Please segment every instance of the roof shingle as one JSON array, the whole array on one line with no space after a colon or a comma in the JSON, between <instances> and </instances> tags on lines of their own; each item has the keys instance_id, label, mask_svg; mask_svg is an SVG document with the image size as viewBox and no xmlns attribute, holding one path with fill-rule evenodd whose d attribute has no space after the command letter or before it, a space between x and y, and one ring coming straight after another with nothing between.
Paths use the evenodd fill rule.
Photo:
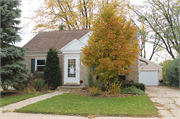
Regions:
<instances>
[{"instance_id":1,"label":"roof shingle","mask_svg":"<svg viewBox=\"0 0 180 119\"><path fill-rule=\"evenodd\" d=\"M41 32L38 34L25 45L23 47L29 48L28 51L49 51L47 50L51 47L55 47L57 51L58 50L60 49L70 42L75 39L79 39L78 40L90 31L91 30L65 30L63 31L55 31Z\"/></svg>"}]
</instances>

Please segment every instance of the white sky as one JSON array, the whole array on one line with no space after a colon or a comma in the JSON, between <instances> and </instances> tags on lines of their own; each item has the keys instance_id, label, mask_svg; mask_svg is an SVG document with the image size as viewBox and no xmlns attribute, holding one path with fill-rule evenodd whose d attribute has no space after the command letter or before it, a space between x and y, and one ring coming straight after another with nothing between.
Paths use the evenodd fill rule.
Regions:
<instances>
[{"instance_id":1,"label":"white sky","mask_svg":"<svg viewBox=\"0 0 180 119\"><path fill-rule=\"evenodd\" d=\"M22 24L18 25L24 29L20 30L19 36L20 35L22 39L21 42L15 44L16 46L20 46L20 47L24 46L27 42L31 40L36 34L34 34L32 30L34 26L34 24L29 18L32 16L34 9L35 11L42 2L41 1L43 0L22 0L20 8L22 12L21 11L21 16L20 21L21 19L21 23Z\"/></svg>"},{"instance_id":2,"label":"white sky","mask_svg":"<svg viewBox=\"0 0 180 119\"><path fill-rule=\"evenodd\" d=\"M21 19L20 17L21 22L20 27L24 27L23 28L20 32L21 33L19 33L22 39L21 42L14 44L17 46L21 47L23 46L29 41L36 35L32 30L35 25L30 19L27 18L30 18L32 15L34 10L35 10L39 7L43 0L22 0L20 8L22 10L21 15ZM165 55L158 57L154 57L153 60L154 61L159 63L163 61L166 57ZM129 1L133 4L143 4L141 3L145 0L131 0ZM151 53L152 50L151 50L150 46L146 46L147 50L147 57L149 57ZM157 60L159 61L156 61Z\"/></svg>"}]
</instances>

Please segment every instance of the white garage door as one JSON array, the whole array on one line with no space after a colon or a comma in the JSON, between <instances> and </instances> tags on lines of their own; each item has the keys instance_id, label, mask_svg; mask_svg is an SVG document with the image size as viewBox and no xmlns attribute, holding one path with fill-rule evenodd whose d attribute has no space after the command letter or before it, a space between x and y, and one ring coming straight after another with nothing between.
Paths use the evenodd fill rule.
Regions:
<instances>
[{"instance_id":1,"label":"white garage door","mask_svg":"<svg viewBox=\"0 0 180 119\"><path fill-rule=\"evenodd\" d=\"M146 85L158 85L158 72L155 70L146 71L148 70L144 71L141 71L139 74L139 83L142 83Z\"/></svg>"}]
</instances>

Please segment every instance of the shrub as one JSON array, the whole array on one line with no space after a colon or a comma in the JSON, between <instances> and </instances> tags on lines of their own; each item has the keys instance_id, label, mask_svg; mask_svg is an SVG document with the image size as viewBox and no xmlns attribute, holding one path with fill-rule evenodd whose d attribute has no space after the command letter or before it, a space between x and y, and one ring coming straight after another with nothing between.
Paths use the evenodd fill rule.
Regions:
<instances>
[{"instance_id":1,"label":"shrub","mask_svg":"<svg viewBox=\"0 0 180 119\"><path fill-rule=\"evenodd\" d=\"M179 80L180 66L180 62L179 64L180 60L180 55L177 59L173 59L175 60L169 62L167 66L166 72L167 80L167 85L170 86L175 87L179 87L179 82L180 84Z\"/></svg>"},{"instance_id":2,"label":"shrub","mask_svg":"<svg viewBox=\"0 0 180 119\"><path fill-rule=\"evenodd\" d=\"M48 86L52 86L53 89L55 89L59 86L62 85L62 80L60 68L59 64L59 60L56 49L54 48L49 48L49 51L47 53L47 58L44 71L44 79L48 85Z\"/></svg>"},{"instance_id":3,"label":"shrub","mask_svg":"<svg viewBox=\"0 0 180 119\"><path fill-rule=\"evenodd\" d=\"M139 95L143 95L147 94L143 91L139 89L134 86L130 86L132 87L123 88L121 91L122 94L128 94Z\"/></svg>"},{"instance_id":4,"label":"shrub","mask_svg":"<svg viewBox=\"0 0 180 119\"><path fill-rule=\"evenodd\" d=\"M123 83L121 87L123 88L132 87L130 86L135 86L137 88L143 90L141 91L145 91L145 85L142 83L129 83L125 82L127 83Z\"/></svg>"},{"instance_id":5,"label":"shrub","mask_svg":"<svg viewBox=\"0 0 180 119\"><path fill-rule=\"evenodd\" d=\"M89 92L90 92L92 96L96 96L100 94L101 94L101 88L92 86L93 87L89 87Z\"/></svg>"},{"instance_id":6,"label":"shrub","mask_svg":"<svg viewBox=\"0 0 180 119\"><path fill-rule=\"evenodd\" d=\"M30 75L28 75L30 80L41 79L45 78L44 77L44 73L38 72L39 71L34 71L33 75L28 74Z\"/></svg>"},{"instance_id":7,"label":"shrub","mask_svg":"<svg viewBox=\"0 0 180 119\"><path fill-rule=\"evenodd\" d=\"M13 86L16 90L23 91L25 88L25 84L22 82L14 85Z\"/></svg>"},{"instance_id":8,"label":"shrub","mask_svg":"<svg viewBox=\"0 0 180 119\"><path fill-rule=\"evenodd\" d=\"M115 93L120 92L121 89L120 88L122 84L123 83L119 84L114 84L116 83L112 84L111 83L111 87L112 89L108 91L112 94L117 94Z\"/></svg>"},{"instance_id":9,"label":"shrub","mask_svg":"<svg viewBox=\"0 0 180 119\"><path fill-rule=\"evenodd\" d=\"M94 85L93 81L93 77L91 73L90 74L91 70L90 68L88 71L88 86L91 87Z\"/></svg>"},{"instance_id":10,"label":"shrub","mask_svg":"<svg viewBox=\"0 0 180 119\"><path fill-rule=\"evenodd\" d=\"M28 94L31 94L36 92L35 86L33 85L31 84L33 83L27 85L26 90L23 91L28 92Z\"/></svg>"},{"instance_id":11,"label":"shrub","mask_svg":"<svg viewBox=\"0 0 180 119\"><path fill-rule=\"evenodd\" d=\"M48 85L44 83L46 82L42 79L36 79L32 81L32 83L34 86L36 91L43 91L48 89Z\"/></svg>"},{"instance_id":12,"label":"shrub","mask_svg":"<svg viewBox=\"0 0 180 119\"><path fill-rule=\"evenodd\" d=\"M167 60L162 63L159 64L163 66L162 74L163 76L163 84L167 84L167 78L166 71L168 67L167 67L170 61L171 60Z\"/></svg>"},{"instance_id":13,"label":"shrub","mask_svg":"<svg viewBox=\"0 0 180 119\"><path fill-rule=\"evenodd\" d=\"M28 88L29 85L31 85L32 81L36 79L43 79L44 75L43 77L43 73L38 73L40 72L36 71L32 74L28 74L28 77L26 81L19 83L18 83L12 86L17 90L22 91L26 88Z\"/></svg>"},{"instance_id":14,"label":"shrub","mask_svg":"<svg viewBox=\"0 0 180 119\"><path fill-rule=\"evenodd\" d=\"M104 81L100 81L96 80L94 84L93 82L93 86L95 87L99 87L102 91L108 91L104 84Z\"/></svg>"}]
</instances>

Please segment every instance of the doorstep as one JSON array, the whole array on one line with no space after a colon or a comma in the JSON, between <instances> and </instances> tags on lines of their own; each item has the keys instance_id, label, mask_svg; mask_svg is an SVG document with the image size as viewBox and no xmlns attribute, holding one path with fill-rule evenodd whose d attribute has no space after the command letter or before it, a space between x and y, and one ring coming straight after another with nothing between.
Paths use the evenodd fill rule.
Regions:
<instances>
[{"instance_id":1,"label":"doorstep","mask_svg":"<svg viewBox=\"0 0 180 119\"><path fill-rule=\"evenodd\" d=\"M76 85L78 86L73 85L71 86L67 85L65 86L58 86L57 89L58 91L67 90L71 90L82 89L86 86L82 86Z\"/></svg>"}]
</instances>

